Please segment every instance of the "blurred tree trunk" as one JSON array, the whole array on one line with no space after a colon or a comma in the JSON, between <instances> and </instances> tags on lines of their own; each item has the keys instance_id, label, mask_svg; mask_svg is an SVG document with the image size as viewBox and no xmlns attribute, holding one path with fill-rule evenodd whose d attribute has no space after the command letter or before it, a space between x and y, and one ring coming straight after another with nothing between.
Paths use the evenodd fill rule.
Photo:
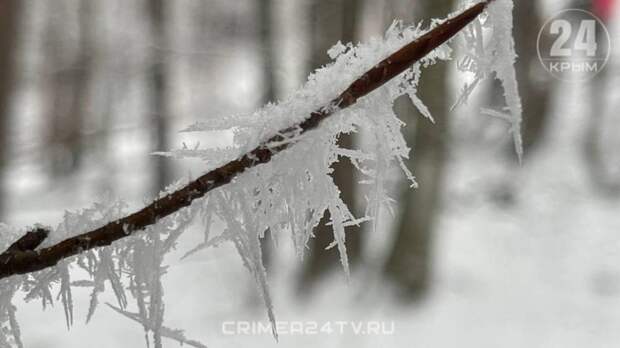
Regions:
<instances>
[{"instance_id":1,"label":"blurred tree trunk","mask_svg":"<svg viewBox=\"0 0 620 348\"><path fill-rule=\"evenodd\" d=\"M87 0L82 0L77 5L79 36L78 41L73 48L66 35L66 23L58 23L56 18L50 15L48 26L48 38L47 45L51 62L50 67L52 79L50 88L51 110L49 132L51 174L55 177L60 177L75 172L81 165L84 150L83 133L84 120L87 116L90 107L89 88L92 72L92 49L93 33L91 29L93 18L91 9L92 3Z\"/></svg>"},{"instance_id":2,"label":"blurred tree trunk","mask_svg":"<svg viewBox=\"0 0 620 348\"><path fill-rule=\"evenodd\" d=\"M612 116L611 108L607 103L607 97L609 93L611 77L609 67L596 75L590 82L590 109L582 151L586 170L593 186L601 195L611 198L618 198L620 194L620 165L618 158L617 151L612 144L606 146L607 135L605 130L614 129L614 120L618 120L616 112L616 117ZM612 15L614 3L606 6L601 2L579 1L573 6L588 11L592 11L601 19L605 21ZM600 38L604 34L601 28L597 26L596 38ZM612 134L618 132L608 132Z\"/></svg>"},{"instance_id":3,"label":"blurred tree trunk","mask_svg":"<svg viewBox=\"0 0 620 348\"><path fill-rule=\"evenodd\" d=\"M391 280L402 298L409 300L417 300L427 292L430 280L431 265L432 235L440 208L441 185L444 173L444 167L449 139L448 101L446 97L448 93L447 64L438 64L424 70L419 85L419 96L429 108L435 120L435 125L425 119L413 108L408 99L405 106L397 104L396 110L401 118L409 124L405 130L408 143L412 145L412 155L407 164L414 172L420 185L415 191L404 186L400 202L401 210L395 238L385 268L385 276ZM419 19L442 18L452 11L453 0L427 0L419 4ZM402 111L409 111L405 115Z\"/></svg>"},{"instance_id":4,"label":"blurred tree trunk","mask_svg":"<svg viewBox=\"0 0 620 348\"><path fill-rule=\"evenodd\" d=\"M361 16L361 11L363 7L363 0L343 0L343 10L344 12L342 18L342 30L341 41L344 43L351 42L355 44L358 39L358 23Z\"/></svg>"},{"instance_id":5,"label":"blurred tree trunk","mask_svg":"<svg viewBox=\"0 0 620 348\"><path fill-rule=\"evenodd\" d=\"M170 116L170 104L169 100L170 82L168 68L163 50L169 47L167 27L168 15L168 7L171 3L164 0L147 0L147 4L153 45L151 53L150 69L147 76L150 112L150 116L153 129L152 134L153 147L157 151L164 151L169 150L169 142L168 135ZM171 181L171 167L168 159L161 156L153 156L152 160L154 167L154 177L151 189L153 194L158 195ZM147 314L152 320L161 322L163 315L163 306L155 306L152 297L157 295L151 293L151 305ZM152 332L153 345L157 348L162 348L161 335ZM161 242L161 238L159 234L153 238L153 248L156 249ZM160 279L157 279L153 289L161 291Z\"/></svg>"},{"instance_id":6,"label":"blurred tree trunk","mask_svg":"<svg viewBox=\"0 0 620 348\"><path fill-rule=\"evenodd\" d=\"M148 89L151 110L150 112L153 131L152 138L154 143L153 148L157 151L164 151L169 150L169 142L168 135L170 116L170 107L169 98L170 80L164 55L161 51L169 46L167 28L167 6L171 3L167 3L163 0L147 0L147 4L154 47L152 52L150 69L148 73ZM171 179L171 170L168 158L153 155L154 175L152 191L156 195L169 184Z\"/></svg>"},{"instance_id":7,"label":"blurred tree trunk","mask_svg":"<svg viewBox=\"0 0 620 348\"><path fill-rule=\"evenodd\" d=\"M272 27L274 25L273 12L273 0L259 0L257 4L256 17L258 28L259 49L262 60L262 86L261 91L262 95L261 102L261 106L271 102L275 102L277 98L276 91L275 57L275 44ZM261 241L261 247L263 262L266 266L270 264L272 251L269 245L269 241L272 236L269 229Z\"/></svg>"},{"instance_id":8,"label":"blurred tree trunk","mask_svg":"<svg viewBox=\"0 0 620 348\"><path fill-rule=\"evenodd\" d=\"M10 146L9 137L10 139L10 105L11 97L15 87L15 69L17 38L20 14L20 0L2 0L0 3L0 218L4 215L5 185L5 177L6 165L9 159L8 154Z\"/></svg>"},{"instance_id":9,"label":"blurred tree trunk","mask_svg":"<svg viewBox=\"0 0 620 348\"><path fill-rule=\"evenodd\" d=\"M605 127L614 127L614 124L608 121L613 121L614 117L610 117L610 113L605 102L605 97L609 90L608 80L610 75L605 71L601 71L591 82L591 92L590 109L582 147L583 158L586 171L592 185L600 194L609 198L616 198L620 197L620 167L617 161L618 160L617 149L613 145L609 146L605 145ZM616 115L616 125L617 123L617 113Z\"/></svg>"},{"instance_id":10,"label":"blurred tree trunk","mask_svg":"<svg viewBox=\"0 0 620 348\"><path fill-rule=\"evenodd\" d=\"M310 41L311 53L310 70L320 67L330 62L327 52L339 39L344 43L356 41L356 32L361 0L328 1L315 0L310 3L310 18L311 24ZM316 280L327 271L339 264L339 254L336 248L324 250L333 240L332 227L325 224L330 221L329 213L326 213L321 222L314 231L316 238L310 240L310 250L302 276L302 288ZM353 165L348 161L341 161L334 165L333 179L341 192L341 197L355 215L355 194L356 188ZM362 246L362 237L359 226L346 227L346 244L349 261L353 269L360 262ZM352 135L341 135L339 139L339 146L352 149L354 141Z\"/></svg>"},{"instance_id":11,"label":"blurred tree trunk","mask_svg":"<svg viewBox=\"0 0 620 348\"><path fill-rule=\"evenodd\" d=\"M259 47L262 58L262 66L263 96L262 100L263 104L276 101L275 51L273 33L272 27L274 22L273 19L273 0L258 0L258 28L260 47Z\"/></svg>"}]
</instances>

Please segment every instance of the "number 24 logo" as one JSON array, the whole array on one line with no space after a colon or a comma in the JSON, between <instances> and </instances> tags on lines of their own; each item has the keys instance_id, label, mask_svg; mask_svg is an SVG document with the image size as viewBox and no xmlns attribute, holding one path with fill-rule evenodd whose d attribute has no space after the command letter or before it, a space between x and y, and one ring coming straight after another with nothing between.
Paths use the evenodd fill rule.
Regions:
<instances>
[{"instance_id":1,"label":"number 24 logo","mask_svg":"<svg viewBox=\"0 0 620 348\"><path fill-rule=\"evenodd\" d=\"M596 55L597 48L596 37L596 20L582 20L576 35L572 48L566 44L571 40L573 27L569 21L562 19L557 19L552 22L550 28L550 33L554 35L559 35L552 46L550 54L557 57L568 57L572 55L574 50L586 51L587 56L592 57Z\"/></svg>"}]
</instances>

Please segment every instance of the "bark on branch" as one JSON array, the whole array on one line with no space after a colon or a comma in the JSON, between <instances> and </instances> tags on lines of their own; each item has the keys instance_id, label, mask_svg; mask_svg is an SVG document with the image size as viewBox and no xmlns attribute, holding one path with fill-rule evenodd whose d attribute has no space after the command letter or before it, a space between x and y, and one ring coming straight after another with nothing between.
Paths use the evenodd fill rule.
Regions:
<instances>
[{"instance_id":1,"label":"bark on branch","mask_svg":"<svg viewBox=\"0 0 620 348\"><path fill-rule=\"evenodd\" d=\"M270 161L275 154L286 149L290 145L286 144L270 148L266 144L279 142L285 140L279 135L271 138L267 142L241 157L205 174L178 190L154 201L149 205L134 213L92 231L67 239L52 246L35 251L33 249L41 243L41 238L36 246L25 251L14 251L8 250L0 256L0 279L19 274L24 274L41 270L55 265L61 260L94 248L109 245L113 242L126 237L149 226L191 204L194 200L202 197L210 191L227 184L236 176L248 169ZM486 6L494 0L488 0L474 5L458 15L448 20L414 41L408 44L379 63L355 81L342 93L329 104L335 107L326 107L314 112L303 122L293 128L284 130L282 133L296 132L302 134L318 127L320 122L339 110L355 104L358 99L367 95L404 71L432 51L450 39L481 14Z\"/></svg>"}]
</instances>

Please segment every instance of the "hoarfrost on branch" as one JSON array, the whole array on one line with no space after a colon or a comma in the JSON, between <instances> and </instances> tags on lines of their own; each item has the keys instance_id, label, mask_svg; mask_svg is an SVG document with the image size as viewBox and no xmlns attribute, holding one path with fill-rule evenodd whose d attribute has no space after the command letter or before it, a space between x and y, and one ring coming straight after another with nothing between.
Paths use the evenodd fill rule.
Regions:
<instances>
[{"instance_id":1,"label":"hoarfrost on branch","mask_svg":"<svg viewBox=\"0 0 620 348\"><path fill-rule=\"evenodd\" d=\"M333 246L337 247L345 275L349 275L344 228L349 225L375 220L380 206L390 200L383 187L385 176L391 166L399 167L412 186L416 185L414 176L403 163L410 151L401 132L404 123L393 112L394 99L407 94L421 113L432 122L432 113L417 95L417 84L423 68L451 58L454 50L445 43L396 78L351 106L324 120L319 128L300 135L294 131L283 135L283 141L294 144L288 149L274 156L271 161L246 171L231 182L139 234L118 241L107 247L86 251L45 270L0 280L0 347L22 346L13 298L19 291L28 300L39 300L44 307L59 300L63 306L68 327L73 323L74 302L71 288L84 287L91 289L87 321L97 312L99 294L109 288L116 297L116 303L107 306L143 327L147 341L160 348L163 336L195 347L204 347L201 343L187 339L182 331L164 327L164 305L161 278L165 273L164 258L188 226L198 215L204 223L204 241L185 256L225 242L232 242L238 251L243 263L255 279L260 294L265 302L269 319L274 322L275 316L261 255L260 240L268 230L278 239L290 238L299 259L303 258L308 241L325 212L329 212L334 238ZM329 52L334 62L317 70L302 88L280 103L268 105L252 114L223 117L194 124L184 131L193 132L231 131L234 135L234 144L226 149L187 147L159 155L206 160L207 169L223 164L255 148L279 132L300 123L315 110L325 106L372 66L425 32L420 26L407 26L396 20L383 36L355 46L338 42ZM462 44L463 57L458 60L459 69L474 74L473 80L464 86L456 105L463 103L481 80L493 75L501 81L505 91L506 109L482 111L509 121L518 155L522 155L520 135L521 107L513 65L516 58L512 36L512 0L497 0L489 6L486 16L473 22L457 38ZM49 245L125 216L127 207L123 202L108 200L78 212L67 212L63 220L42 245ZM332 165L344 157L350 159L362 177L361 181L372 187L365 216L355 217L340 198L340 192L331 177ZM345 149L338 146L338 135L362 131L370 137L364 149ZM0 249L4 250L21 235L18 230L0 224ZM210 228L216 220L226 226L220 232ZM490 39L482 40L486 28L490 29ZM171 192L184 182L179 182L166 191ZM77 273L87 277L74 280ZM79 268L83 272L70 272Z\"/></svg>"}]
</instances>

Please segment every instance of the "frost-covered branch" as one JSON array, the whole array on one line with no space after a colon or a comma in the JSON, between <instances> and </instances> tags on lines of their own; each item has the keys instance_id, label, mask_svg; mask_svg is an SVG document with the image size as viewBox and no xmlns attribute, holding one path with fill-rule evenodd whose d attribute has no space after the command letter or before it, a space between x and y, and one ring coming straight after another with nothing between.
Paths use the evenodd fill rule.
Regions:
<instances>
[{"instance_id":1,"label":"frost-covered branch","mask_svg":"<svg viewBox=\"0 0 620 348\"><path fill-rule=\"evenodd\" d=\"M49 234L49 230L45 228L41 227L35 227L34 229L28 232L22 237L12 244L4 253L0 254L0 264L3 263L3 260L8 260L16 254L30 251L34 251L47 237Z\"/></svg>"},{"instance_id":2,"label":"frost-covered branch","mask_svg":"<svg viewBox=\"0 0 620 348\"><path fill-rule=\"evenodd\" d=\"M205 174L176 191L159 198L149 205L134 213L86 233L69 238L54 245L35 251L35 249L7 251L0 260L0 279L15 275L39 271L55 265L62 260L94 248L108 245L156 223L161 219L189 206L192 202L213 190L229 183L238 175L250 168L269 162L273 156L289 147L299 135L317 128L322 121L338 111L354 104L360 99L383 85L409 68L432 51L446 42L481 14L492 0L487 0L476 4L454 17L447 20L391 55L376 65L352 83L349 87L330 103L312 113L302 122L296 126L285 129L243 156Z\"/></svg>"},{"instance_id":3,"label":"frost-covered branch","mask_svg":"<svg viewBox=\"0 0 620 348\"><path fill-rule=\"evenodd\" d=\"M337 42L328 52L333 61L310 74L306 83L286 99L248 114L219 117L191 125L184 131L209 133L223 131L234 134L232 145L221 148L201 148L199 144L159 154L181 158L202 158L212 170L197 180L185 179L168 188L148 207L128 216L124 202L105 200L81 211L67 211L60 224L46 236L40 233L20 238L24 233L0 223L0 251L8 249L0 259L0 331L11 333L7 336L0 335L0 346L19 345L20 331L12 301L17 292L24 293L26 301L39 299L44 308L54 302L53 289L58 288L57 300L62 303L68 328L72 325L74 304L72 290L77 287L91 289L87 322L93 317L103 292L110 288L123 315L142 324L147 342L158 348L165 337L186 341L181 332L164 327L163 276L168 272L164 260L193 220L201 218L204 240L189 251L186 255L231 242L237 250L243 264L252 275L266 307L273 332L277 338L275 313L262 256L261 242L267 230L276 241L289 237L300 260L321 219L328 212L334 240L330 246L338 249L345 276L350 275L344 228L370 221L376 233L381 209L389 209L392 202L386 187L392 169L398 166L414 186L415 178L404 162L411 154L401 130L405 125L394 112L394 101L401 96L408 96L422 115L432 121L432 111L417 94L423 69L440 62L456 58L459 70L469 75L457 104L465 102L480 80L494 77L502 82L507 105L496 110L484 110L484 114L496 116L508 122L519 154L520 148L521 105L514 68L516 57L513 37L512 0L462 0L470 5L443 19L433 19L427 29L421 24L407 26L396 19L383 36L357 44ZM361 216L353 216L332 177L334 163L347 157L361 175L358 182L369 187L365 213ZM364 144L356 148L343 148L337 143L340 135L360 131L366 135ZM76 268L87 273L70 271Z\"/></svg>"}]
</instances>

